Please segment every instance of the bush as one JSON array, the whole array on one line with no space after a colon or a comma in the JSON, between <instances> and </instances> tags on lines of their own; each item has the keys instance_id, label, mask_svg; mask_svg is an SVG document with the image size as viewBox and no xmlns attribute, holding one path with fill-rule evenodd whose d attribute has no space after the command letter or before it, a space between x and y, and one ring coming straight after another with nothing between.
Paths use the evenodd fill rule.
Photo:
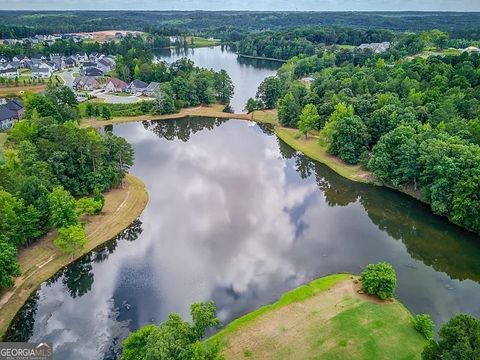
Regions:
<instances>
[{"instance_id":1,"label":"bush","mask_svg":"<svg viewBox=\"0 0 480 360\"><path fill-rule=\"evenodd\" d=\"M419 314L414 317L414 326L416 330L422 334L429 340L433 339L433 329L434 325L432 320L431 319L430 315L426 314Z\"/></svg>"},{"instance_id":2,"label":"bush","mask_svg":"<svg viewBox=\"0 0 480 360\"><path fill-rule=\"evenodd\" d=\"M392 265L384 262L381 262L377 264L369 264L361 274L362 288L367 294L376 295L383 300L388 298L393 297L397 284L396 275Z\"/></svg>"}]
</instances>

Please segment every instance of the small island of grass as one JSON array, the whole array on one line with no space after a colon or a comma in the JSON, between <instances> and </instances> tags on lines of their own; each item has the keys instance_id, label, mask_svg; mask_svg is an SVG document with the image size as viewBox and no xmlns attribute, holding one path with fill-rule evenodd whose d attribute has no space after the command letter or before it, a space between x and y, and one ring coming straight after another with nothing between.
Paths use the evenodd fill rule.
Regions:
<instances>
[{"instance_id":1,"label":"small island of grass","mask_svg":"<svg viewBox=\"0 0 480 360\"><path fill-rule=\"evenodd\" d=\"M225 359L311 359L419 359L428 340L415 330L412 315L402 304L395 300L382 301L375 297L361 293L358 278L347 274L337 274L320 278L286 293L275 303L267 305L232 322L221 331L208 340L209 344L219 340Z\"/></svg>"}]
</instances>

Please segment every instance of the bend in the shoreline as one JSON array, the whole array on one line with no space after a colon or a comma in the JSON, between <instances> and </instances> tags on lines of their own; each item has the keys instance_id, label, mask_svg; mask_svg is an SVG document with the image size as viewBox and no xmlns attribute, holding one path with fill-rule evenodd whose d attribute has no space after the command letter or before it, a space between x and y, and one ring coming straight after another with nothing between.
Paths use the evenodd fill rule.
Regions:
<instances>
[{"instance_id":1,"label":"bend in the shoreline","mask_svg":"<svg viewBox=\"0 0 480 360\"><path fill-rule=\"evenodd\" d=\"M0 319L0 339L4 338L9 327L18 312L36 289L44 282L51 278L65 267L104 243L116 237L141 215L148 202L148 194L142 181L131 174L127 174L123 187L109 190L105 195L105 205L101 214L83 217L82 221L86 223L85 227L89 241L86 247L74 257L70 257L52 244L56 233L52 231L36 241L32 246L19 250L18 259L23 275L15 279L14 287L2 293L0 297L0 311L2 315Z\"/></svg>"}]
</instances>

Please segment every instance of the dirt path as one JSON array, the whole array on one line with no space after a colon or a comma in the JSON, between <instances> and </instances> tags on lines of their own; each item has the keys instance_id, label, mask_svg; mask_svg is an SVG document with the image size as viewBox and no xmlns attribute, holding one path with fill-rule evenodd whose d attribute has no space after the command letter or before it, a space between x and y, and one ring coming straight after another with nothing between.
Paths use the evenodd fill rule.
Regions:
<instances>
[{"instance_id":1,"label":"dirt path","mask_svg":"<svg viewBox=\"0 0 480 360\"><path fill-rule=\"evenodd\" d=\"M200 106L192 108L184 108L179 112L174 114L158 115L143 115L137 116L115 117L109 120L93 119L83 119L81 126L84 127L101 127L112 124L133 122L177 119L185 117L208 117L224 119L234 119L254 121L258 122L275 124L277 121L276 110L256 111L250 114L242 113L226 113L222 111L223 107L222 105L213 105L211 106Z\"/></svg>"},{"instance_id":2,"label":"dirt path","mask_svg":"<svg viewBox=\"0 0 480 360\"><path fill-rule=\"evenodd\" d=\"M20 277L16 278L14 288L0 294L0 337L3 337L10 323L17 312L23 305L33 291L41 284L71 262L94 249L103 243L113 238L121 232L140 216L148 201L148 195L142 181L132 175L128 174L123 188L112 189L105 194L105 205L101 215L87 216L82 219L86 224L85 228L89 239L87 247L73 259L59 250L52 244L56 233L52 231L40 239L33 246L19 250L18 259L22 273Z\"/></svg>"}]
</instances>

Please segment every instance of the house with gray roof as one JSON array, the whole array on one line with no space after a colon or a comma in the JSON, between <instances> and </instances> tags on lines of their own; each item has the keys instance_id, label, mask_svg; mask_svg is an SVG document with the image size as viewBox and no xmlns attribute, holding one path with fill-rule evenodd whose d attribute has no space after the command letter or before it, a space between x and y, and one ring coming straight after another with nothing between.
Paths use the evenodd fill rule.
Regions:
<instances>
[{"instance_id":1,"label":"house with gray roof","mask_svg":"<svg viewBox=\"0 0 480 360\"><path fill-rule=\"evenodd\" d=\"M36 66L32 67L32 72L31 74L32 78L49 78L52 74L52 68L48 67L45 67Z\"/></svg>"},{"instance_id":2,"label":"house with gray roof","mask_svg":"<svg viewBox=\"0 0 480 360\"><path fill-rule=\"evenodd\" d=\"M134 80L128 85L127 90L127 92L134 94L140 93L140 94L144 92L147 89L148 85L148 84L140 80Z\"/></svg>"},{"instance_id":3,"label":"house with gray roof","mask_svg":"<svg viewBox=\"0 0 480 360\"><path fill-rule=\"evenodd\" d=\"M143 92L144 95L147 96L153 96L160 87L160 83L156 82L151 82Z\"/></svg>"},{"instance_id":4,"label":"house with gray roof","mask_svg":"<svg viewBox=\"0 0 480 360\"><path fill-rule=\"evenodd\" d=\"M95 67L89 67L81 70L81 74L82 76L95 77L103 77L104 75L103 71Z\"/></svg>"},{"instance_id":5,"label":"house with gray roof","mask_svg":"<svg viewBox=\"0 0 480 360\"><path fill-rule=\"evenodd\" d=\"M9 69L4 69L0 70L0 77L7 78L12 78L19 77L19 73L18 69L12 68L7 68Z\"/></svg>"},{"instance_id":6,"label":"house with gray roof","mask_svg":"<svg viewBox=\"0 0 480 360\"><path fill-rule=\"evenodd\" d=\"M82 76L74 79L73 88L77 90L91 91L100 88L100 85L97 80L93 77Z\"/></svg>"},{"instance_id":7,"label":"house with gray roof","mask_svg":"<svg viewBox=\"0 0 480 360\"><path fill-rule=\"evenodd\" d=\"M3 130L10 128L13 124L23 116L23 104L18 100L13 100L1 105L0 106L0 129Z\"/></svg>"}]
</instances>

